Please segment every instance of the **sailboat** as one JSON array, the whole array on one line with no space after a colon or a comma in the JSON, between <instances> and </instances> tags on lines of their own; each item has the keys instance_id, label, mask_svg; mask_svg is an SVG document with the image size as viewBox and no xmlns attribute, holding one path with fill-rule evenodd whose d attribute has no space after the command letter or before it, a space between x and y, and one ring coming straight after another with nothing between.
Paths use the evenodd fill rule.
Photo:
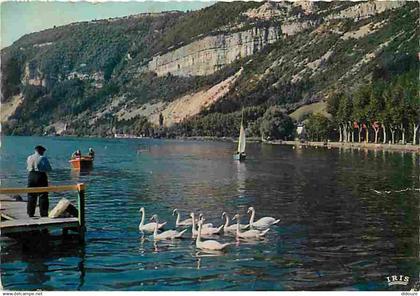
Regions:
<instances>
[{"instance_id":1,"label":"sailboat","mask_svg":"<svg viewBox=\"0 0 420 296\"><path fill-rule=\"evenodd\" d=\"M241 125L237 151L233 156L234 159L240 161L245 160L246 156L245 151L246 142L245 131L243 124L243 112L242 114Z\"/></svg>"}]
</instances>

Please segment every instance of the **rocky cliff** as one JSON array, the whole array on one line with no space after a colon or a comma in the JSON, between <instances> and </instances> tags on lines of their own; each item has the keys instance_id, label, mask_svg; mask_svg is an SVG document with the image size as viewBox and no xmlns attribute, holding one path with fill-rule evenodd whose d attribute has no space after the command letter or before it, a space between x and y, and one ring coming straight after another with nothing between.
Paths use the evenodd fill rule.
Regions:
<instances>
[{"instance_id":1,"label":"rocky cliff","mask_svg":"<svg viewBox=\"0 0 420 296\"><path fill-rule=\"evenodd\" d=\"M333 89L351 89L366 81L384 69L398 68L400 72L417 60L419 3L402 1L330 2L267 2L253 2L217 3L200 11L147 14L97 21L77 23L27 35L1 51L2 65L2 104L7 107L1 118L6 133L25 134L41 134L55 129L65 133L111 135L114 131L145 133L147 129L159 126L163 116L163 126L176 126L200 118L219 118L217 124L238 115L242 109L252 110L255 121L267 107L275 104L290 112L306 104L324 100ZM232 132L221 127L224 136Z\"/></svg>"},{"instance_id":2,"label":"rocky cliff","mask_svg":"<svg viewBox=\"0 0 420 296\"><path fill-rule=\"evenodd\" d=\"M330 15L327 19L347 18L351 18L356 21L376 15L384 12L390 10L396 9L406 4L406 1L399 1L372 1L360 3L340 11L339 13Z\"/></svg>"},{"instance_id":3,"label":"rocky cliff","mask_svg":"<svg viewBox=\"0 0 420 296\"><path fill-rule=\"evenodd\" d=\"M258 28L254 28L244 31L213 36L209 36L198 40L162 55L154 56L148 65L148 70L156 73L160 76L169 74L180 76L200 76L209 75L221 69L225 66L237 60L254 54L262 49L262 48L279 40L281 35L281 31L279 27Z\"/></svg>"}]
</instances>

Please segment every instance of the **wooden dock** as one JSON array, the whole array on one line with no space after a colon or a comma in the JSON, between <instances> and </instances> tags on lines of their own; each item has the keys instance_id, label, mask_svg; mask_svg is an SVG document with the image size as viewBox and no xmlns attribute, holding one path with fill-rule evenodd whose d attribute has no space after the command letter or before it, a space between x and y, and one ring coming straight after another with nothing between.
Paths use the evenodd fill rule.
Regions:
<instances>
[{"instance_id":1,"label":"wooden dock","mask_svg":"<svg viewBox=\"0 0 420 296\"><path fill-rule=\"evenodd\" d=\"M0 230L2 236L15 236L20 233L24 234L31 231L54 230L62 230L64 234L69 230L74 230L78 232L81 240L83 241L86 229L85 226L85 184L78 184L76 185L53 186L45 187L19 188L0 188L0 211L1 215ZM17 194L49 192L62 192L64 191L77 191L78 195L78 217L60 218L38 217L40 216L28 217L26 210L27 202L18 200L10 196Z\"/></svg>"}]
</instances>

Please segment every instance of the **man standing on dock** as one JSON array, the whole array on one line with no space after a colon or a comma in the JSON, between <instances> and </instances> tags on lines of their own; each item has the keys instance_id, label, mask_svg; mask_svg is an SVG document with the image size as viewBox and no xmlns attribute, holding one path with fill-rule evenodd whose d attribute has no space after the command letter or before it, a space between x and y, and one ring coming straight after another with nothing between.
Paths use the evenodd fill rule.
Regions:
<instances>
[{"instance_id":1,"label":"man standing on dock","mask_svg":"<svg viewBox=\"0 0 420 296\"><path fill-rule=\"evenodd\" d=\"M28 187L48 187L48 181L47 172L51 171L52 169L48 160L44 155L46 148L39 145L35 147L35 153L31 155L27 158L27 169L29 173L28 178ZM48 216L49 201L48 196L48 192L44 192L42 193L28 193L27 213L30 218L34 216L37 203L37 199L39 195L39 202L40 216L44 217Z\"/></svg>"}]
</instances>

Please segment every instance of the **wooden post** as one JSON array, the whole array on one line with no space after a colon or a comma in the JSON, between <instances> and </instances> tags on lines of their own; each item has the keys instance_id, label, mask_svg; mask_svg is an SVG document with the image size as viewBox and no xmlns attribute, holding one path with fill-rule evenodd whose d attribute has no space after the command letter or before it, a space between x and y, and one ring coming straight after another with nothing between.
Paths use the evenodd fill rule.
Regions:
<instances>
[{"instance_id":1,"label":"wooden post","mask_svg":"<svg viewBox=\"0 0 420 296\"><path fill-rule=\"evenodd\" d=\"M78 213L79 225L79 229L80 241L84 243L85 237L85 233L86 229L85 224L85 185L83 184L79 184L77 185L78 191Z\"/></svg>"}]
</instances>

